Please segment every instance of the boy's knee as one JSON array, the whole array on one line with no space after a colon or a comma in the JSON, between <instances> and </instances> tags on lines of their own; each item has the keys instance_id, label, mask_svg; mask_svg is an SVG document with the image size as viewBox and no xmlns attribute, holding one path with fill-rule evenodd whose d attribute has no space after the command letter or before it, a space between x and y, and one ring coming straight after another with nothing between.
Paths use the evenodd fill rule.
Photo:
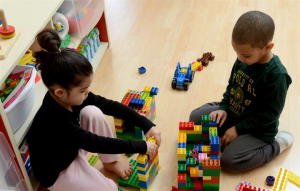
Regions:
<instances>
[{"instance_id":1,"label":"boy's knee","mask_svg":"<svg viewBox=\"0 0 300 191\"><path fill-rule=\"evenodd\" d=\"M201 114L200 116L199 110L195 109L197 110L193 110L190 114L189 119L190 122L194 122L196 126L197 125L200 125L202 121Z\"/></svg>"},{"instance_id":2,"label":"boy's knee","mask_svg":"<svg viewBox=\"0 0 300 191\"><path fill-rule=\"evenodd\" d=\"M240 172L240 171L238 166L239 165L234 162L234 158L233 157L228 155L225 153L223 153L220 158L220 161L221 169L227 172L234 173Z\"/></svg>"}]
</instances>

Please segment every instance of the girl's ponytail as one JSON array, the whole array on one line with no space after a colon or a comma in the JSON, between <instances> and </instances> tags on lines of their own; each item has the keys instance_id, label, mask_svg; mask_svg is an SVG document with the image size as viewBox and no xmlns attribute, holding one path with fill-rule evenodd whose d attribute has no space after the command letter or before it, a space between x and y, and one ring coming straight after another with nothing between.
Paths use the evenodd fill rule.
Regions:
<instances>
[{"instance_id":1,"label":"girl's ponytail","mask_svg":"<svg viewBox=\"0 0 300 191\"><path fill-rule=\"evenodd\" d=\"M49 29L45 29L39 33L36 38L38 42L41 47L41 51L34 52L34 56L36 59L36 64L38 64L38 68L41 72L42 79L44 83L50 90L53 85L59 85L64 88L68 90L74 87L79 85L84 79L84 77L88 77L93 74L93 70L92 66L88 60L84 56L77 52L71 49L66 48L60 49L61 41L60 37L55 30Z\"/></svg>"}]
</instances>

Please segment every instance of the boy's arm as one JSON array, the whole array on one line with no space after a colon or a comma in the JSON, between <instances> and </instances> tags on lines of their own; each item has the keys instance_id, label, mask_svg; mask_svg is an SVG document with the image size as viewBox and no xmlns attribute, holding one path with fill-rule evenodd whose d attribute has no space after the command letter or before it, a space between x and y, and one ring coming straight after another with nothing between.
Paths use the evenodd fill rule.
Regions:
<instances>
[{"instance_id":1,"label":"boy's arm","mask_svg":"<svg viewBox=\"0 0 300 191\"><path fill-rule=\"evenodd\" d=\"M283 109L285 102L287 92L288 88L291 83L291 79L288 74L275 74L277 75L272 75L268 81L268 85L263 89L265 89L263 97L261 100L261 104L253 114L246 117L248 118L235 125L238 134L255 133L255 129L260 130L267 127L277 121Z\"/></svg>"},{"instance_id":2,"label":"boy's arm","mask_svg":"<svg viewBox=\"0 0 300 191\"><path fill-rule=\"evenodd\" d=\"M116 101L110 100L105 98L98 95L96 95L91 92L90 92L87 98L83 104L83 106L88 105L94 105L101 109L102 112L107 115L114 116L129 122L139 127L143 130L145 135L153 126L156 126L150 120L143 116L139 114L130 108Z\"/></svg>"},{"instance_id":3,"label":"boy's arm","mask_svg":"<svg viewBox=\"0 0 300 191\"><path fill-rule=\"evenodd\" d=\"M228 106L230 101L229 96L230 98L230 93L232 81L234 71L236 64L238 60L239 59L237 59L233 67L232 68L232 69L229 80L228 79L228 83L225 93L224 92L223 97L222 101L221 101L219 106L219 110L222 110L226 112L227 114L228 112Z\"/></svg>"}]
</instances>

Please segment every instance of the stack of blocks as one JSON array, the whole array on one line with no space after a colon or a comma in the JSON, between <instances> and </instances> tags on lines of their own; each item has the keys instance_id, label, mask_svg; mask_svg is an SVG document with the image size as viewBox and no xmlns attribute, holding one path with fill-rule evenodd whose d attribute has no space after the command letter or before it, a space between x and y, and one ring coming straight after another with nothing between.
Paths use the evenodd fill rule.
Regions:
<instances>
[{"instance_id":1,"label":"stack of blocks","mask_svg":"<svg viewBox=\"0 0 300 191\"><path fill-rule=\"evenodd\" d=\"M192 122L179 122L178 148L177 152L178 158L178 188L183 191L219 191L220 173L219 146L219 138L217 132L217 123L210 121L209 115L202 115L202 125L196 125Z\"/></svg>"},{"instance_id":2,"label":"stack of blocks","mask_svg":"<svg viewBox=\"0 0 300 191\"><path fill-rule=\"evenodd\" d=\"M118 182L120 186L127 186L127 185L135 187L140 188L140 191L146 191L150 190L151 183L152 183L155 177L158 173L160 169L158 153L158 150L152 160L150 160L148 155L143 155L141 154L138 156L136 161L131 159L130 163L134 164L133 165L133 172L129 179L128 180L124 180L121 178L119 178ZM150 137L147 141L151 141L156 144L156 140L154 138Z\"/></svg>"},{"instance_id":3,"label":"stack of blocks","mask_svg":"<svg viewBox=\"0 0 300 191\"><path fill-rule=\"evenodd\" d=\"M154 122L156 116L155 97L158 93L158 88L156 87L150 87L146 86L143 91L138 91L129 89L125 95L121 103L133 109L141 115L145 116L147 118L153 122ZM134 128L129 128L130 124L126 123L127 122L123 120L116 117L114 117L114 121L116 132L117 138L127 139L140 140L145 140L145 137L143 132L140 128L140 127L135 126Z\"/></svg>"}]
</instances>

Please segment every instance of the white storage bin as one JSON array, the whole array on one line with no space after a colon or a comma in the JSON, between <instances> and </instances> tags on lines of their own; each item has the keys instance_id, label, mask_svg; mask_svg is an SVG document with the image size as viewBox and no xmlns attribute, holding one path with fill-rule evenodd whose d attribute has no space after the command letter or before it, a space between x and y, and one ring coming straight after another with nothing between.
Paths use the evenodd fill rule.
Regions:
<instances>
[{"instance_id":1,"label":"white storage bin","mask_svg":"<svg viewBox=\"0 0 300 191\"><path fill-rule=\"evenodd\" d=\"M100 19L104 10L104 0L64 0L63 5L62 3L61 7L56 11L63 14L67 19L69 23L69 34L72 36L83 38L94 28Z\"/></svg>"},{"instance_id":2,"label":"white storage bin","mask_svg":"<svg viewBox=\"0 0 300 191\"><path fill-rule=\"evenodd\" d=\"M14 191L12 190L21 191L28 191L28 188L25 181L22 177L18 168L14 160L14 155L4 135L0 131L0 190L7 191Z\"/></svg>"},{"instance_id":3,"label":"white storage bin","mask_svg":"<svg viewBox=\"0 0 300 191\"><path fill-rule=\"evenodd\" d=\"M17 65L13 71L12 70L12 74L16 73L32 68L31 78L30 79L23 90L20 94L14 101L14 102L5 109L9 122L13 132L16 132L25 121L29 114L34 104L35 96L35 83L36 71L34 67L22 65Z\"/></svg>"}]
</instances>

